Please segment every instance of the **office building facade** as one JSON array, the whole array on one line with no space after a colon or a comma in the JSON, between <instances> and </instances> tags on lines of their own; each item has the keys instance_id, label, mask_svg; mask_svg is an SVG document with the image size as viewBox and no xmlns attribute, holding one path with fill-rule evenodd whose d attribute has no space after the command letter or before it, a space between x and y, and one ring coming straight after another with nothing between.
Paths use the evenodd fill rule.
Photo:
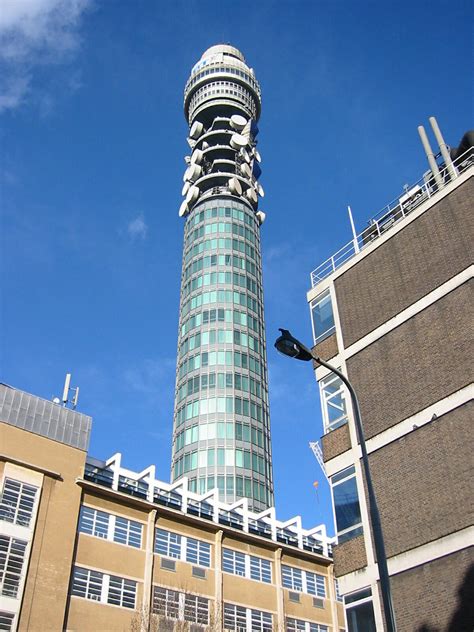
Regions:
<instances>
[{"instance_id":1,"label":"office building facade","mask_svg":"<svg viewBox=\"0 0 474 632\"><path fill-rule=\"evenodd\" d=\"M245 496L254 510L262 510L273 505L273 487L263 302L260 229L266 215L258 208L258 199L265 194L258 180L261 173L257 139L261 102L260 89L253 70L248 67L242 54L232 46L220 45L209 48L194 67L185 88L184 108L189 127L190 156L186 156L187 167L184 175L183 200L179 213L185 220L171 478L174 482L187 475L192 490L201 493L218 487L220 499L230 503Z\"/></svg>"},{"instance_id":2,"label":"office building facade","mask_svg":"<svg viewBox=\"0 0 474 632\"><path fill-rule=\"evenodd\" d=\"M472 608L466 605L473 579L472 450L472 295L472 263L474 171L472 146L466 142L463 151L448 152L435 121L431 122L440 144L442 165L438 164L421 127L431 169L414 187L409 187L365 228L363 232L312 273L312 288L308 294L313 326L315 353L346 373L358 393L372 476L383 528L398 632L429 630L456 632L473 629ZM315 370L320 390L325 433L322 439L322 456L331 486L338 543L334 551L335 569L345 601L348 631L380 631L384 629L376 563L360 451L350 399L339 378L321 366Z\"/></svg>"},{"instance_id":3,"label":"office building facade","mask_svg":"<svg viewBox=\"0 0 474 632\"><path fill-rule=\"evenodd\" d=\"M277 521L274 508L257 514L249 510L247 498L231 506L219 501L216 489L201 496L189 490L187 477L171 484L156 480L154 465L138 473L123 467L120 453L103 462L88 456L87 451L92 418L2 384L0 388L0 631L43 632L63 630L70 632L168 632L214 632L226 630L237 632L338 632L343 629L343 609L336 592L332 560L332 538L327 538L324 526L303 530L300 517L284 522Z\"/></svg>"}]
</instances>

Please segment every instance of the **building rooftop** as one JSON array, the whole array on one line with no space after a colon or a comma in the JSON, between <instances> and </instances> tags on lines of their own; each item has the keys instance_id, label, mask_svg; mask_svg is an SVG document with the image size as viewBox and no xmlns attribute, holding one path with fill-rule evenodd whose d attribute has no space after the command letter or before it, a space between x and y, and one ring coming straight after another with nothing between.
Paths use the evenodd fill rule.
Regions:
<instances>
[{"instance_id":1,"label":"building rooftop","mask_svg":"<svg viewBox=\"0 0 474 632\"><path fill-rule=\"evenodd\" d=\"M474 165L474 154L471 147L453 162L454 172L444 164L440 167L440 174L444 185L440 187L436 182L430 170L412 186L405 186L403 193L384 207L368 221L366 228L311 272L311 287L313 288L361 251L390 230L400 221L421 205L429 200L432 205L442 196L445 186L452 182Z\"/></svg>"},{"instance_id":2,"label":"building rooftop","mask_svg":"<svg viewBox=\"0 0 474 632\"><path fill-rule=\"evenodd\" d=\"M188 515L203 519L284 545L332 558L332 547L335 542L335 538L327 536L325 524L308 529L303 529L300 515L283 522L277 520L274 506L257 514L249 510L247 497L232 504L227 504L219 501L217 488L201 495L188 491L188 478L184 477L175 483L169 484L155 478L155 466L151 466L139 473L123 468L121 464L122 455L117 453L105 461L100 461L91 457L87 458L84 474L84 480L115 491Z\"/></svg>"}]
</instances>

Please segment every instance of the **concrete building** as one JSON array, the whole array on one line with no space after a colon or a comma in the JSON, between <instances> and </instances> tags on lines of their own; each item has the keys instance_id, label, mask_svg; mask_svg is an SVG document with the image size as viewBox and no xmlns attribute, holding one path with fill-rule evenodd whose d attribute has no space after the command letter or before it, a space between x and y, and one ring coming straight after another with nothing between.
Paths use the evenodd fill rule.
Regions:
<instances>
[{"instance_id":1,"label":"concrete building","mask_svg":"<svg viewBox=\"0 0 474 632\"><path fill-rule=\"evenodd\" d=\"M429 631L461 632L474 629L473 609L465 602L473 586L472 437L472 267L474 170L472 145L464 139L464 153L453 149L450 156L434 120L431 121L441 149L439 166L422 127L420 131L430 162L430 171L368 223L363 232L312 273L312 289L308 292L316 354L347 374L358 394L373 481L383 528L398 632ZM325 434L322 438L322 456L331 487L338 542L334 552L335 571L344 600L349 632L384 630L361 458L350 399L339 378L319 366L315 373L320 389Z\"/></svg>"},{"instance_id":2,"label":"concrete building","mask_svg":"<svg viewBox=\"0 0 474 632\"><path fill-rule=\"evenodd\" d=\"M273 506L273 488L260 244L260 227L266 215L258 209L258 198L265 194L258 181L261 171L257 140L261 101L260 89L253 70L247 65L241 52L229 45L218 45L207 49L192 70L184 91L184 108L189 127L190 155L185 157L187 165L182 193L185 198L178 214L185 218L171 480L176 481L187 475L191 490L203 493L217 486L221 500L231 502L244 497L249 499L250 507L258 511Z\"/></svg>"},{"instance_id":3,"label":"concrete building","mask_svg":"<svg viewBox=\"0 0 474 632\"><path fill-rule=\"evenodd\" d=\"M300 517L282 523L276 519L274 507L257 514L249 510L247 498L230 505L219 501L217 489L200 495L189 490L187 477L171 484L156 480L154 465L138 473L123 468L120 453L103 462L87 455L92 418L5 385L0 385L0 630L30 632L180 631L197 632L230 630L236 632L338 632L344 629L342 603L337 599L332 560L332 538L327 537L324 525L308 530L302 528Z\"/></svg>"}]
</instances>

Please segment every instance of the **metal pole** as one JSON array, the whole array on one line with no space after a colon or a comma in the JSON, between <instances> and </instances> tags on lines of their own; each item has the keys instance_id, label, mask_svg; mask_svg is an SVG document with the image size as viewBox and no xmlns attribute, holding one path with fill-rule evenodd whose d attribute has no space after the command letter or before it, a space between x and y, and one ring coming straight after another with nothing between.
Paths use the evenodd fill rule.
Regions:
<instances>
[{"instance_id":1,"label":"metal pole","mask_svg":"<svg viewBox=\"0 0 474 632\"><path fill-rule=\"evenodd\" d=\"M420 125L418 128L418 132L424 148L431 170L438 188L442 188L443 184L443 181L440 174L438 166L436 162L434 153L432 149L425 131L424 127Z\"/></svg>"},{"instance_id":2,"label":"metal pole","mask_svg":"<svg viewBox=\"0 0 474 632\"><path fill-rule=\"evenodd\" d=\"M377 503L371 477L368 457L357 396L352 385L346 376L337 369L324 361L311 352L313 359L319 364L327 368L341 379L348 389L351 397L358 437L362 453L362 459L368 494L369 510L372 526L374 544L379 572L380 584L387 632L396 632L396 626L391 593L387 561L382 529Z\"/></svg>"},{"instance_id":3,"label":"metal pole","mask_svg":"<svg viewBox=\"0 0 474 632\"><path fill-rule=\"evenodd\" d=\"M440 148L441 153L445 162L446 167L451 177L454 179L457 177L457 173L451 159L448 148L445 142L435 117L430 117L429 120L435 136Z\"/></svg>"},{"instance_id":4,"label":"metal pole","mask_svg":"<svg viewBox=\"0 0 474 632\"><path fill-rule=\"evenodd\" d=\"M355 253L358 253L360 249L359 248L355 227L352 214L351 207L349 206L347 207L353 236L353 241Z\"/></svg>"}]
</instances>

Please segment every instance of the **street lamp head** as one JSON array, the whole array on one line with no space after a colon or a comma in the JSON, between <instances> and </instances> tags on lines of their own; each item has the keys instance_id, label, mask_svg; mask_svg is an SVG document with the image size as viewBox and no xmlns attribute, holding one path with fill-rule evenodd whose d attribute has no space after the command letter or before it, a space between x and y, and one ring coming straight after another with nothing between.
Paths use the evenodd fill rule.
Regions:
<instances>
[{"instance_id":1,"label":"street lamp head","mask_svg":"<svg viewBox=\"0 0 474 632\"><path fill-rule=\"evenodd\" d=\"M280 328L281 335L277 339L274 344L275 348L281 353L299 360L308 361L312 359L313 357L309 349L299 341L293 337L289 331L284 329Z\"/></svg>"}]
</instances>

